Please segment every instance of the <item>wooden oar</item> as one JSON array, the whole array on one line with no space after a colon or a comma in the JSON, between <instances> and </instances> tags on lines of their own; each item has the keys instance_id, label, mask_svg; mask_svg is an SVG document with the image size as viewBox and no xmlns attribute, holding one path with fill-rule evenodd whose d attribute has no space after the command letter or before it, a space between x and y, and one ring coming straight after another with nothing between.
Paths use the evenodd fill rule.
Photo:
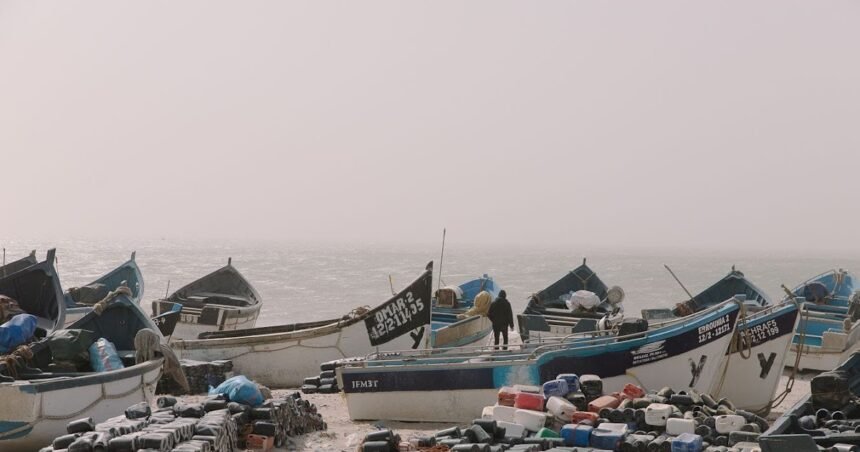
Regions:
<instances>
[{"instance_id":1,"label":"wooden oar","mask_svg":"<svg viewBox=\"0 0 860 452\"><path fill-rule=\"evenodd\" d=\"M673 277L676 281L682 288L687 294L690 298L690 300L695 301L694 297L687 289L684 285L670 268L668 265L664 264L664 266L666 269Z\"/></svg>"}]
</instances>

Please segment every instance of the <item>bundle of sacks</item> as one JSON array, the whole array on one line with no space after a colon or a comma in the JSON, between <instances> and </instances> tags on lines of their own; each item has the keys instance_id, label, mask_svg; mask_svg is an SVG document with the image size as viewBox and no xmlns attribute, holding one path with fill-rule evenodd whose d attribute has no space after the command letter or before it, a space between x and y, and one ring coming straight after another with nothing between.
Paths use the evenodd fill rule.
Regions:
<instances>
[{"instance_id":1,"label":"bundle of sacks","mask_svg":"<svg viewBox=\"0 0 860 452\"><path fill-rule=\"evenodd\" d=\"M182 386L178 384L169 375L165 375L158 381L157 390L159 394L183 395L184 394L197 394L206 393L209 387L217 386L233 376L233 365L231 360L219 360L208 362L189 360L184 359L180 361L180 365L185 375L189 385L189 391L186 391Z\"/></svg>"},{"instance_id":2,"label":"bundle of sacks","mask_svg":"<svg viewBox=\"0 0 860 452\"><path fill-rule=\"evenodd\" d=\"M259 386L242 376L237 376L212 389L208 397L202 403L184 403L171 396L159 397L155 411L145 402L129 407L123 415L95 425L91 417L67 424L68 434L57 438L41 451L90 452L96 450L131 452L140 450L169 452L228 452L247 449L266 450L285 445L287 437L328 428L314 406L302 399L298 392L282 398L265 398Z\"/></svg>"}]
</instances>

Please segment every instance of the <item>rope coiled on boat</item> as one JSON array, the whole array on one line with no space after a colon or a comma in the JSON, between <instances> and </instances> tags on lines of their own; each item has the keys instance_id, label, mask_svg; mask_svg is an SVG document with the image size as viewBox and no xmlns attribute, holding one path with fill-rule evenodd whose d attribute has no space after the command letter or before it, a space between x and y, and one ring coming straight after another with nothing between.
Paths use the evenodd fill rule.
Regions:
<instances>
[{"instance_id":1,"label":"rope coiled on boat","mask_svg":"<svg viewBox=\"0 0 860 452\"><path fill-rule=\"evenodd\" d=\"M8 375L15 379L18 379L18 373L17 368L31 363L34 355L32 351L28 345L20 345L15 350L8 354L0 357L0 361L5 364Z\"/></svg>"},{"instance_id":2,"label":"rope coiled on boat","mask_svg":"<svg viewBox=\"0 0 860 452\"><path fill-rule=\"evenodd\" d=\"M107 294L104 298L93 305L93 310L97 315L101 315L103 311L107 308L111 301L120 295L125 295L129 297L133 296L131 289L127 285L126 281L123 281L119 287L112 291Z\"/></svg>"}]
</instances>

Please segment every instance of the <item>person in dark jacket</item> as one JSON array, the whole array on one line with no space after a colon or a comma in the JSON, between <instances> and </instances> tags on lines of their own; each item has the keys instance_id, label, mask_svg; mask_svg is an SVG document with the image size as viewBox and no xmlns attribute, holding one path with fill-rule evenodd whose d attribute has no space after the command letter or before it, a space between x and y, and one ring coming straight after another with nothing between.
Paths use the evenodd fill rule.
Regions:
<instances>
[{"instance_id":1,"label":"person in dark jacket","mask_svg":"<svg viewBox=\"0 0 860 452\"><path fill-rule=\"evenodd\" d=\"M497 298L491 304L487 316L492 323L494 338L494 345L499 346L500 333L503 338L503 349L507 351L508 339L508 327L512 331L514 327L512 309L510 304L506 297L506 292L501 290Z\"/></svg>"}]
</instances>

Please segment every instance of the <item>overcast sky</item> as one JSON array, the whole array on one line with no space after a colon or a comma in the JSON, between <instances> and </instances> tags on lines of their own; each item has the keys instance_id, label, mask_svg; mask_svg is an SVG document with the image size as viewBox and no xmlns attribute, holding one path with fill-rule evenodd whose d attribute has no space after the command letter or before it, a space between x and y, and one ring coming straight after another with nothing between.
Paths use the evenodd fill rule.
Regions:
<instances>
[{"instance_id":1,"label":"overcast sky","mask_svg":"<svg viewBox=\"0 0 860 452\"><path fill-rule=\"evenodd\" d=\"M535 244L584 243L620 246L726 247L772 249L860 247L860 3L853 1L630 1L239 2L209 1L78 2L0 1L0 167L4 195L0 237L166 237L341 241L435 241L444 226L462 242Z\"/></svg>"}]
</instances>

